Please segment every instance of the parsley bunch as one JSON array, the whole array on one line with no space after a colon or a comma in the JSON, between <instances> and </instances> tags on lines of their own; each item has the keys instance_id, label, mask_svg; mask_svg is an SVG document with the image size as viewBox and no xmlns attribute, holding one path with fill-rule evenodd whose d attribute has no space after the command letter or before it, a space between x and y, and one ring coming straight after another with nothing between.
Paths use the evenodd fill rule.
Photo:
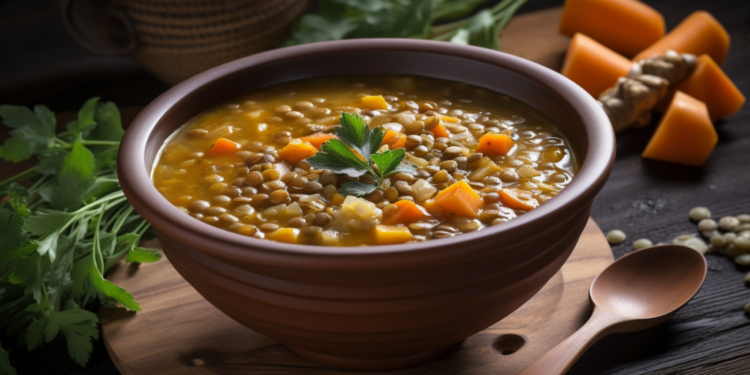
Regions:
<instances>
[{"instance_id":1,"label":"parsley bunch","mask_svg":"<svg viewBox=\"0 0 750 375\"><path fill-rule=\"evenodd\" d=\"M19 162L36 156L38 161L33 167L0 183L0 197L6 197L0 205L0 328L6 329L9 335L18 335L19 341L31 350L61 334L66 338L70 356L82 366L86 364L92 349L91 340L99 338L98 315L83 308L94 302L105 304L116 302L129 309L142 310L131 294L104 278L105 273L124 256L130 262L152 262L161 258L158 252L138 247L139 241L151 226L135 212L120 188L115 171L115 161L120 140L124 134L118 109L113 103L94 98L87 101L80 110L77 119L68 124L66 131L56 134L56 117L46 106L38 105L32 110L26 107L5 105L0 106L0 117L6 126L12 128L9 139L0 148L0 157L9 162ZM15 373L8 361L7 353L0 348L0 373ZM16 181L26 177L33 182L27 187L20 186Z\"/></svg>"},{"instance_id":2,"label":"parsley bunch","mask_svg":"<svg viewBox=\"0 0 750 375\"><path fill-rule=\"evenodd\" d=\"M369 173L378 184L374 185L358 181L351 181L342 185L338 192L344 195L362 196L371 193L381 186L384 179L389 175L400 172L414 172L413 166L400 165L405 156L405 150L401 148L379 152L385 133L380 126L371 130L363 118L356 114L342 113L339 121L341 126L334 127L339 140L332 139L321 146L321 151L306 159L314 169L325 169L337 173L345 174L353 178L357 178ZM359 155L355 154L352 150L356 151Z\"/></svg>"},{"instance_id":3,"label":"parsley bunch","mask_svg":"<svg viewBox=\"0 0 750 375\"><path fill-rule=\"evenodd\" d=\"M469 17L433 26L437 22L464 17L487 0L325 0L320 3L319 13L304 15L292 35L282 46L288 46L322 41L359 38L413 38L449 41L454 43L474 45L499 50L498 34L502 31L515 13L527 0L503 0L488 9L484 9Z\"/></svg>"}]
</instances>

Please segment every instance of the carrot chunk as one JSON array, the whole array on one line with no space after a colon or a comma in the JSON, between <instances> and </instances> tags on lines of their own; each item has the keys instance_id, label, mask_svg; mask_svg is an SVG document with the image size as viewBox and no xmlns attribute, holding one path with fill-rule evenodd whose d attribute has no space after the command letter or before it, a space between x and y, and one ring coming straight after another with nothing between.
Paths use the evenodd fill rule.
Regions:
<instances>
[{"instance_id":1,"label":"carrot chunk","mask_svg":"<svg viewBox=\"0 0 750 375\"><path fill-rule=\"evenodd\" d=\"M293 244L298 242L298 238L299 236L300 230L295 228L280 228L270 233L265 238L275 241L287 243L291 243Z\"/></svg>"},{"instance_id":2,"label":"carrot chunk","mask_svg":"<svg viewBox=\"0 0 750 375\"><path fill-rule=\"evenodd\" d=\"M449 134L446 129L442 122L439 122L431 131L435 137L442 137L449 138Z\"/></svg>"},{"instance_id":3,"label":"carrot chunk","mask_svg":"<svg viewBox=\"0 0 750 375\"><path fill-rule=\"evenodd\" d=\"M316 133L306 136L300 137L299 139L304 142L309 142L313 146L319 151L324 143L332 139L338 139L337 135L332 134L320 133Z\"/></svg>"},{"instance_id":4,"label":"carrot chunk","mask_svg":"<svg viewBox=\"0 0 750 375\"><path fill-rule=\"evenodd\" d=\"M397 208L392 215L383 220L383 224L387 225L406 224L410 224L421 220L429 216L424 210L413 202L406 200L401 200L394 203Z\"/></svg>"},{"instance_id":5,"label":"carrot chunk","mask_svg":"<svg viewBox=\"0 0 750 375\"><path fill-rule=\"evenodd\" d=\"M564 76L575 82L590 94L596 98L603 92L616 84L618 78L626 76L631 68L632 62L623 56L599 43L593 39L578 32L573 38L567 51L561 72Z\"/></svg>"},{"instance_id":6,"label":"carrot chunk","mask_svg":"<svg viewBox=\"0 0 750 375\"><path fill-rule=\"evenodd\" d=\"M384 245L404 243L413 239L411 232L407 227L384 225L376 225L374 229L374 241L376 245Z\"/></svg>"},{"instance_id":7,"label":"carrot chunk","mask_svg":"<svg viewBox=\"0 0 750 375\"><path fill-rule=\"evenodd\" d=\"M228 140L224 138L219 138L212 146L208 152L207 156L212 157L218 157L231 156L235 154L239 149L240 145L232 141Z\"/></svg>"},{"instance_id":8,"label":"carrot chunk","mask_svg":"<svg viewBox=\"0 0 750 375\"><path fill-rule=\"evenodd\" d=\"M484 202L481 196L474 191L463 179L442 190L434 199L434 203L442 208L446 217L451 218L456 218L460 217L469 218L473 218L477 217L480 209L484 206Z\"/></svg>"},{"instance_id":9,"label":"carrot chunk","mask_svg":"<svg viewBox=\"0 0 750 375\"><path fill-rule=\"evenodd\" d=\"M514 188L508 188L506 189L502 189L498 191L500 202L504 205L511 208L525 210L531 210L535 208L539 205L538 201L525 192Z\"/></svg>"},{"instance_id":10,"label":"carrot chunk","mask_svg":"<svg viewBox=\"0 0 750 375\"><path fill-rule=\"evenodd\" d=\"M710 118L706 105L702 102L678 90L652 138L643 153L641 157L698 167L704 164L718 141L718 137Z\"/></svg>"},{"instance_id":11,"label":"carrot chunk","mask_svg":"<svg viewBox=\"0 0 750 375\"><path fill-rule=\"evenodd\" d=\"M381 94L376 96L366 96L361 99L361 103L363 107L372 110L381 110L388 109L387 103Z\"/></svg>"},{"instance_id":12,"label":"carrot chunk","mask_svg":"<svg viewBox=\"0 0 750 375\"><path fill-rule=\"evenodd\" d=\"M316 154L318 150L308 142L305 142L299 139L292 139L279 153L279 157L291 165L294 166L300 161Z\"/></svg>"},{"instance_id":13,"label":"carrot chunk","mask_svg":"<svg viewBox=\"0 0 750 375\"><path fill-rule=\"evenodd\" d=\"M632 57L664 36L665 30L665 24L663 16L651 7L639 1L633 0L566 0L559 29L560 33L571 36L577 33L582 33L615 51L628 57Z\"/></svg>"},{"instance_id":14,"label":"carrot chunk","mask_svg":"<svg viewBox=\"0 0 750 375\"><path fill-rule=\"evenodd\" d=\"M388 144L391 150L398 148L404 148L406 144L406 135L402 133L390 130L386 130L386 132L383 139L382 144Z\"/></svg>"},{"instance_id":15,"label":"carrot chunk","mask_svg":"<svg viewBox=\"0 0 750 375\"><path fill-rule=\"evenodd\" d=\"M731 115L740 110L745 102L745 98L739 90L709 55L702 55L698 58L696 68L689 78L676 86L676 90L681 91L705 103L707 107L711 120L714 122Z\"/></svg>"},{"instance_id":16,"label":"carrot chunk","mask_svg":"<svg viewBox=\"0 0 750 375\"><path fill-rule=\"evenodd\" d=\"M673 50L680 53L688 53L696 55L708 54L719 65L723 64L730 45L730 37L721 24L706 11L696 11L687 17L670 32L634 57L634 61L648 58L656 54L662 55L668 50Z\"/></svg>"},{"instance_id":17,"label":"carrot chunk","mask_svg":"<svg viewBox=\"0 0 750 375\"><path fill-rule=\"evenodd\" d=\"M508 135L501 134L485 133L480 139L476 151L490 157L505 156L515 145L514 141Z\"/></svg>"}]
</instances>

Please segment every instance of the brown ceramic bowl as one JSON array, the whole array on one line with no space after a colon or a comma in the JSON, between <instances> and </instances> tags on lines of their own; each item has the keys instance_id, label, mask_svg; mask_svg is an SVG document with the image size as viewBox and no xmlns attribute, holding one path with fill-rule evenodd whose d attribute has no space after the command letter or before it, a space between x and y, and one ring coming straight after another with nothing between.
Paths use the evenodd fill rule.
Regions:
<instances>
[{"instance_id":1,"label":"brown ceramic bowl","mask_svg":"<svg viewBox=\"0 0 750 375\"><path fill-rule=\"evenodd\" d=\"M614 132L604 112L590 95L560 74L529 61L492 50L440 42L414 40L374 39L327 42L280 49L243 58L204 72L172 88L146 107L130 126L120 148L118 165L121 187L136 210L155 226L166 255L182 276L208 301L241 324L283 343L302 356L332 367L369 370L402 368L433 359L471 335L506 317L533 296L560 268L571 253L589 217L592 202L608 177L614 158ZM403 73L460 81L511 95L539 109L560 126L574 145L581 167L573 181L558 196L536 209L506 223L460 236L411 244L348 248L285 244L241 236L206 224L180 212L155 189L150 179L151 168L162 144L181 125L207 108L260 87L308 77L381 73Z\"/></svg>"}]
</instances>

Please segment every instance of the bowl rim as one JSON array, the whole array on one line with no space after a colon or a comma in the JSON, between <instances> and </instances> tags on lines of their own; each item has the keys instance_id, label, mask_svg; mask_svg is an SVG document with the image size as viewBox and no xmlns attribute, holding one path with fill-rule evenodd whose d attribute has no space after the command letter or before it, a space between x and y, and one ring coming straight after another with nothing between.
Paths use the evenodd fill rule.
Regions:
<instances>
[{"instance_id":1,"label":"bowl rim","mask_svg":"<svg viewBox=\"0 0 750 375\"><path fill-rule=\"evenodd\" d=\"M136 210L150 222L156 220L163 225L154 227L165 232L180 231L182 242L200 244L209 239L213 246L200 246L200 251L217 256L243 260L258 252L289 255L326 256L359 256L398 253L413 253L436 248L454 247L464 243L484 240L531 225L548 215L559 210L577 211L576 205L587 206L586 197L596 195L608 178L615 158L615 136L609 119L593 97L569 79L550 69L528 60L492 49L443 42L423 40L381 38L318 42L272 50L238 59L213 68L192 77L166 91L144 108L128 127L119 149L117 162L118 176L124 193ZM153 167L145 161L145 151L151 134L161 119L173 105L215 79L257 66L301 56L377 50L431 53L483 62L521 75L564 98L579 117L584 127L588 146L586 155L579 155L579 169L572 182L554 198L533 210L505 223L454 237L402 244L346 247L292 244L248 237L209 225L185 214L161 195L152 183L150 173Z\"/></svg>"}]
</instances>

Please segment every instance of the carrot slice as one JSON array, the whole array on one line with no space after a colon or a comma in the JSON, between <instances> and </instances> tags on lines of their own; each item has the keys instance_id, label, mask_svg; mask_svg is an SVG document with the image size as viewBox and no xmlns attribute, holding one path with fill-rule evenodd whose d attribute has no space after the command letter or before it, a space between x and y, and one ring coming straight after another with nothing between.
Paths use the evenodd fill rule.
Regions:
<instances>
[{"instance_id":1,"label":"carrot slice","mask_svg":"<svg viewBox=\"0 0 750 375\"><path fill-rule=\"evenodd\" d=\"M366 108L371 110L375 110L388 109L387 103L381 94L374 96L366 96L361 99L362 106Z\"/></svg>"},{"instance_id":2,"label":"carrot slice","mask_svg":"<svg viewBox=\"0 0 750 375\"><path fill-rule=\"evenodd\" d=\"M523 191L517 189L511 188L506 189L502 189L498 191L501 203L506 206L511 208L525 210L531 210L537 207L539 204L537 200L530 196L527 199Z\"/></svg>"},{"instance_id":3,"label":"carrot slice","mask_svg":"<svg viewBox=\"0 0 750 375\"><path fill-rule=\"evenodd\" d=\"M332 139L338 139L336 135L332 134L320 133L316 133L298 138L304 142L309 142L313 146L319 151L324 143Z\"/></svg>"},{"instance_id":4,"label":"carrot slice","mask_svg":"<svg viewBox=\"0 0 750 375\"><path fill-rule=\"evenodd\" d=\"M477 147L476 152L480 152L489 157L504 156L514 147L515 143L509 136L502 134L485 133L480 139Z\"/></svg>"},{"instance_id":5,"label":"carrot slice","mask_svg":"<svg viewBox=\"0 0 750 375\"><path fill-rule=\"evenodd\" d=\"M390 149L404 148L406 144L406 135L401 133L390 130L387 130L385 134L383 139L382 144L388 144Z\"/></svg>"},{"instance_id":6,"label":"carrot slice","mask_svg":"<svg viewBox=\"0 0 750 375\"><path fill-rule=\"evenodd\" d=\"M294 166L300 161L316 154L317 150L314 146L307 142L302 141L299 139L292 139L279 153L279 157L291 165Z\"/></svg>"},{"instance_id":7,"label":"carrot slice","mask_svg":"<svg viewBox=\"0 0 750 375\"><path fill-rule=\"evenodd\" d=\"M239 150L240 146L239 144L224 138L219 138L211 147L207 155L207 156L212 157L216 157L231 156L235 154Z\"/></svg>"},{"instance_id":8,"label":"carrot slice","mask_svg":"<svg viewBox=\"0 0 750 375\"><path fill-rule=\"evenodd\" d=\"M463 179L442 190L434 199L435 204L441 207L446 217L451 218L456 218L460 217L469 218L474 218L478 216L479 210L485 205L483 200Z\"/></svg>"},{"instance_id":9,"label":"carrot slice","mask_svg":"<svg viewBox=\"0 0 750 375\"><path fill-rule=\"evenodd\" d=\"M424 210L424 209L412 202L407 200L401 200L394 203L397 208L392 215L383 221L384 225L409 224L419 221L429 216Z\"/></svg>"},{"instance_id":10,"label":"carrot slice","mask_svg":"<svg viewBox=\"0 0 750 375\"><path fill-rule=\"evenodd\" d=\"M449 138L449 134L446 129L442 123L443 122L439 122L431 131L435 137L442 137Z\"/></svg>"}]
</instances>

